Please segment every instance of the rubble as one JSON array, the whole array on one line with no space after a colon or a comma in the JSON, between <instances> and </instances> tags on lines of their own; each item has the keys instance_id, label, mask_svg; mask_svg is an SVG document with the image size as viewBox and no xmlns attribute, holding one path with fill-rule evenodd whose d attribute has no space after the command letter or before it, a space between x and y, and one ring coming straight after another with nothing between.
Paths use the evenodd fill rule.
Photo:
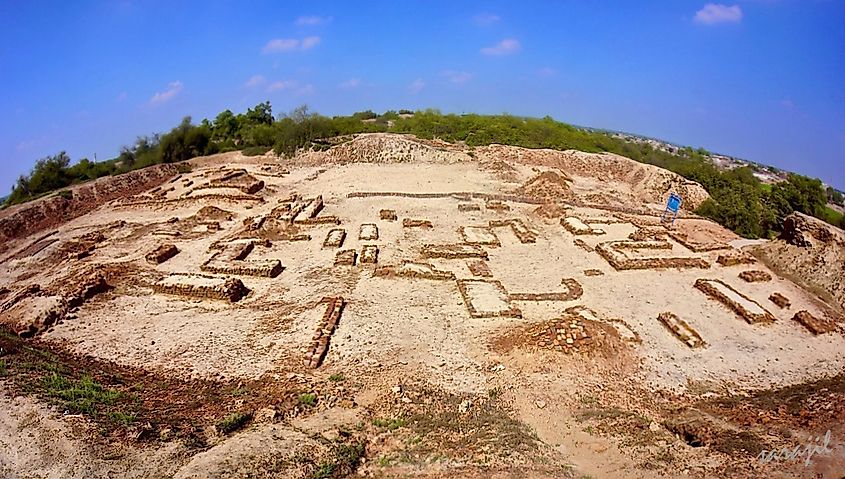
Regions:
<instances>
[{"instance_id":1,"label":"rubble","mask_svg":"<svg viewBox=\"0 0 845 479\"><path fill-rule=\"evenodd\" d=\"M823 334L834 331L837 329L836 323L826 319L821 319L814 316L806 310L800 310L791 319L799 323L814 335Z\"/></svg>"},{"instance_id":2,"label":"rubble","mask_svg":"<svg viewBox=\"0 0 845 479\"><path fill-rule=\"evenodd\" d=\"M668 330L685 344L691 348L705 347L705 344L698 333L690 325L673 313L669 312L663 312L658 315L658 319Z\"/></svg>"},{"instance_id":3,"label":"rubble","mask_svg":"<svg viewBox=\"0 0 845 479\"><path fill-rule=\"evenodd\" d=\"M179 253L178 249L174 244L166 243L161 245L154 250L148 253L145 256L146 261L153 264L161 264Z\"/></svg>"}]
</instances>

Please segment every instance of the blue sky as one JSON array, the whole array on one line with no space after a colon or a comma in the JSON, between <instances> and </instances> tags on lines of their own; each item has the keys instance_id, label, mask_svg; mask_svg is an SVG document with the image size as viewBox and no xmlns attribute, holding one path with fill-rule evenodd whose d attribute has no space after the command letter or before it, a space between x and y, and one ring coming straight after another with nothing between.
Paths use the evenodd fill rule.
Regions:
<instances>
[{"instance_id":1,"label":"blue sky","mask_svg":"<svg viewBox=\"0 0 845 479\"><path fill-rule=\"evenodd\" d=\"M405 2L213 2L38 2L0 1L0 195L7 193L18 175L28 172L36 159L65 150L74 158L109 159L137 136L169 130L186 114L198 121L228 108L238 112L269 99L276 114L304 103L324 114L346 114L363 109L438 108L445 112L507 113L551 117L575 124L633 132L749 159L810 175L845 190L845 2L838 0L759 0L712 4L705 1Z\"/></svg>"}]
</instances>

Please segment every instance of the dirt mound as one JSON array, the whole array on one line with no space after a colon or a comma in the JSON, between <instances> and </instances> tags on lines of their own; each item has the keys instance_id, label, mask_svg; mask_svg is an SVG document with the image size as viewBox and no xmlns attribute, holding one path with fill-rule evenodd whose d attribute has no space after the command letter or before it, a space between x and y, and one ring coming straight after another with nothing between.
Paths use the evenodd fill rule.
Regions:
<instances>
[{"instance_id":1,"label":"dirt mound","mask_svg":"<svg viewBox=\"0 0 845 479\"><path fill-rule=\"evenodd\" d=\"M625 157L608 153L588 153L572 150L561 151L548 149L531 149L496 144L478 148L475 151L479 159L496 158L511 162L556 168L573 176L591 178L603 183L615 183L630 188L632 196L638 200L649 203L663 203L671 190L683 196L685 209L694 209L710 196L703 187L697 183L685 179L681 176L655 166L640 163Z\"/></svg>"},{"instance_id":2,"label":"dirt mound","mask_svg":"<svg viewBox=\"0 0 845 479\"><path fill-rule=\"evenodd\" d=\"M194 217L197 221L227 221L233 219L233 214L230 212L214 206L206 206L198 210Z\"/></svg>"},{"instance_id":3,"label":"dirt mound","mask_svg":"<svg viewBox=\"0 0 845 479\"><path fill-rule=\"evenodd\" d=\"M552 171L546 171L532 178L515 190L516 194L532 196L549 200L560 200L572 198L573 194L569 184L573 181L564 173L559 173Z\"/></svg>"},{"instance_id":4,"label":"dirt mound","mask_svg":"<svg viewBox=\"0 0 845 479\"><path fill-rule=\"evenodd\" d=\"M115 176L107 177L67 189L73 193L70 198L56 195L12 207L0 213L0 252L8 246L8 240L30 235L44 229L54 227L91 211L111 200L137 194L161 184L177 173L177 165L165 164L146 168Z\"/></svg>"},{"instance_id":5,"label":"dirt mound","mask_svg":"<svg viewBox=\"0 0 845 479\"><path fill-rule=\"evenodd\" d=\"M450 164L460 162L470 161L471 157L458 148L445 143L422 142L412 135L405 135L381 133L355 135L353 139L322 152L311 151L303 153L297 157L297 161L308 164L343 163L411 163L415 162L434 163L445 163Z\"/></svg>"},{"instance_id":6,"label":"dirt mound","mask_svg":"<svg viewBox=\"0 0 845 479\"><path fill-rule=\"evenodd\" d=\"M547 203L540 206L533 210L533 214L543 218L556 219L561 217L566 214L566 209L562 206L556 203Z\"/></svg>"},{"instance_id":7,"label":"dirt mound","mask_svg":"<svg viewBox=\"0 0 845 479\"><path fill-rule=\"evenodd\" d=\"M845 312L845 235L842 231L819 220L800 213L794 213L785 218L783 225L783 231L779 239L751 248L750 252L778 274L787 277L827 302L837 307L841 312Z\"/></svg>"}]
</instances>

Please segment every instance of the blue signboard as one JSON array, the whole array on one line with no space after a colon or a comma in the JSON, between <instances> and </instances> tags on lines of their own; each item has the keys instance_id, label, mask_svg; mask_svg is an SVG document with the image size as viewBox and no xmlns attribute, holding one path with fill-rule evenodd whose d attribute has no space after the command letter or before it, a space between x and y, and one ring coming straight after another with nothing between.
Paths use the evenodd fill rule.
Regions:
<instances>
[{"instance_id":1,"label":"blue signboard","mask_svg":"<svg viewBox=\"0 0 845 479\"><path fill-rule=\"evenodd\" d=\"M674 193L671 193L668 200L667 205L667 210L668 210L674 213L677 213L680 207L682 200L680 196Z\"/></svg>"}]
</instances>

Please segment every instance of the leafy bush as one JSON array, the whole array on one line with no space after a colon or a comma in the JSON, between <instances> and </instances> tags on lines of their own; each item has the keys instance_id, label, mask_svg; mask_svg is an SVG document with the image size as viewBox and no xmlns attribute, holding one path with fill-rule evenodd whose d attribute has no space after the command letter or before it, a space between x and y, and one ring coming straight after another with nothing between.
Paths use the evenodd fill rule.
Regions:
<instances>
[{"instance_id":1,"label":"leafy bush","mask_svg":"<svg viewBox=\"0 0 845 479\"><path fill-rule=\"evenodd\" d=\"M252 414L241 412L236 412L227 416L217 423L215 426L218 432L222 434L228 434L241 428L252 418Z\"/></svg>"},{"instance_id":2,"label":"leafy bush","mask_svg":"<svg viewBox=\"0 0 845 479\"><path fill-rule=\"evenodd\" d=\"M254 147L249 147L242 150L242 154L245 156L260 156L266 154L272 148L263 146L256 146Z\"/></svg>"}]
</instances>

